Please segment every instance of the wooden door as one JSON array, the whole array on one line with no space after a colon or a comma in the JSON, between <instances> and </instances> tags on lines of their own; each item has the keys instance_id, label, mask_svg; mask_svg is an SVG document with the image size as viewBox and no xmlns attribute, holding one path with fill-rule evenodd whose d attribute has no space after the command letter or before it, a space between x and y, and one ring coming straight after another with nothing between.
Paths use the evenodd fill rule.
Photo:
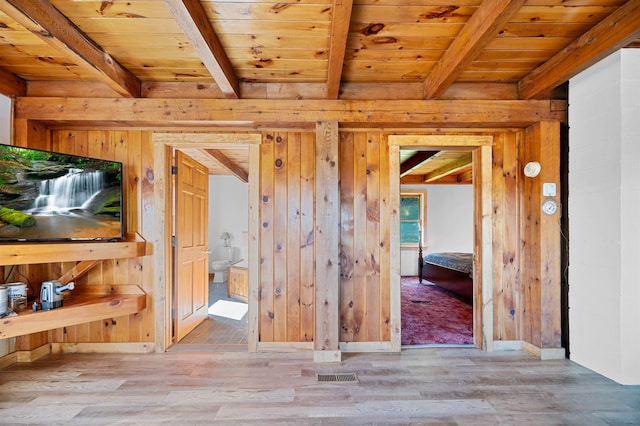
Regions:
<instances>
[{"instance_id":1,"label":"wooden door","mask_svg":"<svg viewBox=\"0 0 640 426\"><path fill-rule=\"evenodd\" d=\"M177 167L175 191L175 254L174 307L175 311L174 320L174 334L176 341L180 340L198 325L208 317L208 255L207 251L208 225L208 207L207 203L208 185L208 170L202 165L180 151L176 151L176 163Z\"/></svg>"}]
</instances>

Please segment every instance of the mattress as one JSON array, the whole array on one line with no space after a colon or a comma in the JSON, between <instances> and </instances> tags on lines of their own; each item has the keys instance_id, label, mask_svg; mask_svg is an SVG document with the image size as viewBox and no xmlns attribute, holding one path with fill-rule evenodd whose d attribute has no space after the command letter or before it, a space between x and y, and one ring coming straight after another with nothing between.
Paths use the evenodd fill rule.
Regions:
<instances>
[{"instance_id":1,"label":"mattress","mask_svg":"<svg viewBox=\"0 0 640 426\"><path fill-rule=\"evenodd\" d=\"M422 262L443 267L460 272L465 273L472 277L473 269L473 253L446 252L442 253L432 253L425 256Z\"/></svg>"}]
</instances>

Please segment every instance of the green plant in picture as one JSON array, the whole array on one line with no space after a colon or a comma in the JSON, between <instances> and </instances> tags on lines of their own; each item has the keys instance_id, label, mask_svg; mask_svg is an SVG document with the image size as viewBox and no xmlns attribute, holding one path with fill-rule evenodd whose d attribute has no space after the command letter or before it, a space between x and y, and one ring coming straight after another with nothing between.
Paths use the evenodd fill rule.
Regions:
<instances>
[{"instance_id":1,"label":"green plant in picture","mask_svg":"<svg viewBox=\"0 0 640 426\"><path fill-rule=\"evenodd\" d=\"M23 169L30 167L33 160L32 156L27 156L21 151L17 151L13 146L0 145L0 189L7 192L6 186L7 182L11 179L13 175L12 170L20 168Z\"/></svg>"},{"instance_id":2,"label":"green plant in picture","mask_svg":"<svg viewBox=\"0 0 640 426\"><path fill-rule=\"evenodd\" d=\"M115 178L117 181L121 181L121 166L119 163L115 162L108 162L110 163L105 163L102 165L102 169L107 172L116 174Z\"/></svg>"}]
</instances>

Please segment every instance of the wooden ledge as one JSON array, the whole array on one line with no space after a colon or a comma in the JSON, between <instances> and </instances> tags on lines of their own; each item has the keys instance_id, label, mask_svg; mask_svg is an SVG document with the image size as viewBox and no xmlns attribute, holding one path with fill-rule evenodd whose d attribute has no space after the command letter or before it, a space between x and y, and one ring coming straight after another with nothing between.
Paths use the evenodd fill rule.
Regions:
<instances>
[{"instance_id":1,"label":"wooden ledge","mask_svg":"<svg viewBox=\"0 0 640 426\"><path fill-rule=\"evenodd\" d=\"M93 260L116 259L145 256L148 252L147 243L138 233L129 233L122 241L76 241L54 242L26 242L4 243L0 244L0 265L38 264L70 261Z\"/></svg>"},{"instance_id":2,"label":"wooden ledge","mask_svg":"<svg viewBox=\"0 0 640 426\"><path fill-rule=\"evenodd\" d=\"M99 320L137 313L146 308L146 293L136 285L118 285L116 286L86 286L86 291L82 293L65 293L63 307L47 311L40 311L34 312L29 308L19 312L17 316L11 316L0 319L0 338L6 338Z\"/></svg>"}]
</instances>

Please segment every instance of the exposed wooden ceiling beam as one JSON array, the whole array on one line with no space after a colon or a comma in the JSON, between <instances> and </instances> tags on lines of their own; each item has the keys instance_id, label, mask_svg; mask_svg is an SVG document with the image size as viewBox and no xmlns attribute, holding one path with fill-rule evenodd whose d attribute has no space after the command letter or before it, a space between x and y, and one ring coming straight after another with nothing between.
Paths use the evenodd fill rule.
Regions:
<instances>
[{"instance_id":1,"label":"exposed wooden ceiling beam","mask_svg":"<svg viewBox=\"0 0 640 426\"><path fill-rule=\"evenodd\" d=\"M13 19L42 40L52 46L79 66L87 70L122 96L129 97L139 97L141 92L141 85L138 79L83 33L47 0L0 0L0 9Z\"/></svg>"},{"instance_id":2,"label":"exposed wooden ceiling beam","mask_svg":"<svg viewBox=\"0 0 640 426\"><path fill-rule=\"evenodd\" d=\"M473 160L473 156L471 152L467 152L459 158L449 163L444 166L425 175L425 179L424 182L426 183L437 180L446 176L457 172L471 165Z\"/></svg>"},{"instance_id":3,"label":"exposed wooden ceiling beam","mask_svg":"<svg viewBox=\"0 0 640 426\"><path fill-rule=\"evenodd\" d=\"M407 175L400 178L400 183L403 184L423 184L425 179L424 175L421 175L413 174L411 175Z\"/></svg>"},{"instance_id":4,"label":"exposed wooden ceiling beam","mask_svg":"<svg viewBox=\"0 0 640 426\"><path fill-rule=\"evenodd\" d=\"M563 83L602 59L640 37L640 0L630 0L562 50L521 80L518 85L521 99L530 99L545 93Z\"/></svg>"},{"instance_id":5,"label":"exposed wooden ceiling beam","mask_svg":"<svg viewBox=\"0 0 640 426\"><path fill-rule=\"evenodd\" d=\"M470 64L490 40L494 38L511 17L515 13L522 7L526 0L493 0L491 1L483 1L470 18L446 51L436 64L424 83L424 99L432 99L438 97L453 83L461 72Z\"/></svg>"},{"instance_id":6,"label":"exposed wooden ceiling beam","mask_svg":"<svg viewBox=\"0 0 640 426\"><path fill-rule=\"evenodd\" d=\"M287 123L303 125L312 124L318 121L337 121L345 125L377 126L478 127L524 127L540 121L566 120L566 112L558 101L541 100L517 101L421 101L414 100L377 102L352 100L255 100L203 99L173 99L169 102L165 99L134 99L116 98L18 97L15 103L15 118L41 121L86 123L98 121L107 122L117 122L121 125L143 126L148 125L193 127L218 123L231 126L251 126L277 123L280 127Z\"/></svg>"},{"instance_id":7,"label":"exposed wooden ceiling beam","mask_svg":"<svg viewBox=\"0 0 640 426\"><path fill-rule=\"evenodd\" d=\"M437 154L440 151L417 151L416 153L401 163L400 168L400 177L404 176L409 173L415 168L423 163L430 158Z\"/></svg>"},{"instance_id":8,"label":"exposed wooden ceiling beam","mask_svg":"<svg viewBox=\"0 0 640 426\"><path fill-rule=\"evenodd\" d=\"M461 172L457 177L458 182L462 183L465 182L472 182L473 178L473 172L472 167L469 167L468 169Z\"/></svg>"},{"instance_id":9,"label":"exposed wooden ceiling beam","mask_svg":"<svg viewBox=\"0 0 640 426\"><path fill-rule=\"evenodd\" d=\"M333 2L329 52L328 65L327 88L327 99L338 99L343 67L352 9L353 0L334 0Z\"/></svg>"},{"instance_id":10,"label":"exposed wooden ceiling beam","mask_svg":"<svg viewBox=\"0 0 640 426\"><path fill-rule=\"evenodd\" d=\"M217 35L210 22L202 5L199 0L165 0L166 5L198 54L203 63L221 90L227 98L236 99L240 97L239 83L237 79L232 65Z\"/></svg>"},{"instance_id":11,"label":"exposed wooden ceiling beam","mask_svg":"<svg viewBox=\"0 0 640 426\"><path fill-rule=\"evenodd\" d=\"M17 96L26 96L26 82L14 74L4 69L0 68L0 93L6 96L12 97Z\"/></svg>"},{"instance_id":12,"label":"exposed wooden ceiling beam","mask_svg":"<svg viewBox=\"0 0 640 426\"><path fill-rule=\"evenodd\" d=\"M206 152L211 156L224 168L244 183L248 183L248 174L243 170L227 156L219 150L215 149L205 149Z\"/></svg>"},{"instance_id":13,"label":"exposed wooden ceiling beam","mask_svg":"<svg viewBox=\"0 0 640 426\"><path fill-rule=\"evenodd\" d=\"M378 83L356 82L350 83L341 81L339 91L339 99L376 100L421 100L424 82L404 82ZM261 83L240 81L240 92L243 99L321 99L327 96L327 82L311 83L269 82ZM197 98L224 99L225 97L215 82L160 81L142 81L142 97L155 98ZM517 83L462 82L452 84L439 99L444 100L519 100ZM29 96L41 97L82 97L91 92L96 97L112 97L113 92L102 83L83 81L30 81L28 85ZM550 95L550 99L567 99L567 94L559 90Z\"/></svg>"}]
</instances>

